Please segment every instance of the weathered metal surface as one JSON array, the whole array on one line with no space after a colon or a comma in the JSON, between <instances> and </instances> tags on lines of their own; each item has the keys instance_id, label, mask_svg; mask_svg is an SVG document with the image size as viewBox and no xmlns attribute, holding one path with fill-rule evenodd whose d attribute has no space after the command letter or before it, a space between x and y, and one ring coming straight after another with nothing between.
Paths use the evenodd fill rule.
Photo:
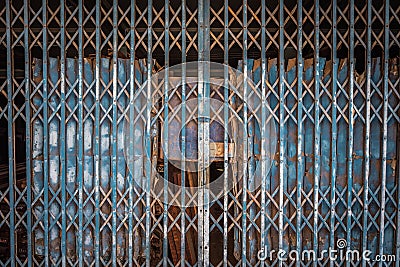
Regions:
<instances>
[{"instance_id":1,"label":"weathered metal surface","mask_svg":"<svg viewBox=\"0 0 400 267\"><path fill-rule=\"evenodd\" d=\"M0 126L3 140L7 140L0 157L8 167L1 171L6 177L0 184L0 266L182 266L293 265L290 261L268 256L271 250L320 252L337 246L338 239L346 240L346 249L371 250L372 255L396 255L397 261L371 262L324 258L317 263L306 260L293 262L297 266L321 265L399 266L400 252L399 88L400 2L389 0L360 2L354 1L243 1L63 1L0 1L0 49L3 53L0 76ZM150 196L150 178L138 187L136 177L150 177L158 163L163 178L179 184L206 183L213 178L213 170L192 174L169 166L169 160L177 160L183 170L188 162L178 160L186 156L195 164L207 164L215 155L225 171L235 159L229 152L238 150L248 164L235 164L231 172L224 171L225 190L232 173L243 174L246 179L217 201L209 203L210 191L198 192L196 202L209 204L192 208L172 207ZM260 92L261 126L253 121L246 103L241 103L229 89L236 85L225 68L223 86L218 89L208 84L184 84L190 77L183 67L180 78L184 86L172 93L167 82L155 92L149 84L139 92L140 85L151 78L156 64L165 67L193 60L217 61L236 67L255 82L256 88L245 84L243 92ZM174 121L174 99L179 104L191 99L204 104L209 95L223 102L223 127L239 127L246 134L234 136L235 143L221 126L209 121L180 125L190 115L183 104L179 120ZM267 167L269 137L262 126L272 120L277 125L279 140L271 171ZM163 157L159 147L169 142L176 134L182 136L175 145L182 149L171 157ZM243 125L231 126L229 109L236 109L244 121ZM123 120L134 122L129 132L131 143L123 144ZM127 144L135 153L133 162L125 161L123 149ZM254 189L253 172L260 166L261 186ZM187 191L175 192L174 201L184 203ZM258 252L265 248L268 258L257 259ZM206 80L210 78L206 68L197 73ZM163 133L160 128L160 121L169 125ZM20 174L22 157L27 172ZM150 95L162 101L153 104Z\"/></svg>"}]
</instances>

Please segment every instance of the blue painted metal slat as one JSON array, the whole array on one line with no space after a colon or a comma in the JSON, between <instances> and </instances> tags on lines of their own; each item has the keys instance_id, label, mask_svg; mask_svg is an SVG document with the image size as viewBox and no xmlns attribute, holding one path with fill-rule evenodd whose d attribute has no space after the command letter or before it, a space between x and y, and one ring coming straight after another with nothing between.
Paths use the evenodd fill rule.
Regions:
<instances>
[{"instance_id":1,"label":"blue painted metal slat","mask_svg":"<svg viewBox=\"0 0 400 267\"><path fill-rule=\"evenodd\" d=\"M6 82L7 86L7 115L8 119L7 126L8 155L8 191L10 224L9 229L9 240L10 244L15 244L15 210L14 203L15 199L14 190L14 168L14 154L15 140L13 120L13 88L12 65L12 55L11 42L12 38L11 33L11 2L7 1L6 4L6 31L7 53L6 60L7 58L7 68L6 66L7 80ZM15 266L15 246L10 246L10 253L9 264L13 267Z\"/></svg>"},{"instance_id":2,"label":"blue painted metal slat","mask_svg":"<svg viewBox=\"0 0 400 267\"><path fill-rule=\"evenodd\" d=\"M284 0L280 0L279 3L279 57L278 61L279 67L279 83L278 87L279 93L279 195L278 200L279 206L278 211L279 215L278 230L278 239L279 249L284 249L284 237L283 239L284 231L284 198L286 162L285 151L286 142L285 141L285 108L284 104L285 98L285 90L284 75L285 71L284 64L285 64L284 55ZM282 258L278 258L278 266L281 267L283 266Z\"/></svg>"},{"instance_id":3,"label":"blue painted metal slat","mask_svg":"<svg viewBox=\"0 0 400 267\"><path fill-rule=\"evenodd\" d=\"M66 117L66 66L65 51L61 51L60 64L60 99L61 103L60 120L60 157L61 165L60 163L61 175L61 212L62 216L61 229L61 262L63 266L66 266L67 246L66 242L67 238L67 233L66 226L67 222L66 193L66 176L67 172L66 168L67 164L66 159L66 123L65 125ZM65 4L63 0L60 3L60 33L61 35L60 46L65 48ZM29 173L29 169L27 168L27 169Z\"/></svg>"},{"instance_id":4,"label":"blue painted metal slat","mask_svg":"<svg viewBox=\"0 0 400 267\"><path fill-rule=\"evenodd\" d=\"M146 177L144 189L145 191L145 214L146 218L145 227L145 249L146 267L150 267L150 231L151 215L150 211L151 207L150 185L151 169L151 161L149 157L151 154L151 110L152 102L150 97L152 94L152 89L150 81L151 79L153 65L151 52L153 48L152 45L152 27L153 19L152 0L148 0L147 13L147 27L148 25L147 34L147 51L146 74L146 81L148 81L146 85L145 91L146 103L145 119L144 138L144 149L146 157L144 158L145 172L145 177Z\"/></svg>"},{"instance_id":5,"label":"blue painted metal slat","mask_svg":"<svg viewBox=\"0 0 400 267\"><path fill-rule=\"evenodd\" d=\"M164 119L163 143L164 151L165 155L170 155L169 152L169 140L168 136L169 132L168 130L169 126L169 99L170 95L169 88L169 72L167 71L164 74L163 92L164 92L164 108L163 121ZM164 202L163 209L163 255L168 255L168 211L169 207L168 200L168 184L166 183L164 184L163 193ZM165 46L164 65L167 70L170 66L169 63L170 42L169 35L170 20L169 9L169 0L165 0L164 12L165 14L164 37L164 48ZM168 180L169 171L168 164L169 158L166 156L164 158L164 180ZM168 266L168 261L167 257L163 257L163 266L166 267Z\"/></svg>"},{"instance_id":6,"label":"blue painted metal slat","mask_svg":"<svg viewBox=\"0 0 400 267\"><path fill-rule=\"evenodd\" d=\"M261 131L261 175L262 179L261 184L261 215L260 230L261 234L260 247L260 252L261 250L264 257L266 253L267 242L266 237L267 237L266 224L266 187L267 170L266 166L267 156L266 146L265 146L267 139L266 132L266 128L262 126ZM266 87L267 79L267 63L265 47L266 45L266 1L264 0L261 3L261 69L261 96L262 100L261 115L261 121L266 122L267 120L267 100L266 95L267 85ZM261 264L262 266L266 263L263 256L261 259Z\"/></svg>"},{"instance_id":7,"label":"blue painted metal slat","mask_svg":"<svg viewBox=\"0 0 400 267\"><path fill-rule=\"evenodd\" d=\"M367 58L366 73L366 101L365 128L364 151L365 159L364 176L363 199L363 203L364 207L363 212L363 226L362 249L366 250L368 246L367 232L368 228L368 201L369 197L370 165L370 145L371 123L371 76L372 72L371 67L372 63L371 52L372 43L371 45L372 34L371 29L372 6L371 2L368 2L367 7L367 49L366 54ZM361 266L365 267L367 263L364 259Z\"/></svg>"},{"instance_id":8,"label":"blue painted metal slat","mask_svg":"<svg viewBox=\"0 0 400 267\"><path fill-rule=\"evenodd\" d=\"M385 225L386 215L387 181L387 172L388 132L388 109L389 71L389 4L389 0L384 1L384 38L383 42L384 48L383 62L384 66L383 73L383 106L382 123L383 129L382 138L382 144L381 157L382 161L381 165L381 169L382 177L381 175L380 196L380 216L379 220L380 224L379 247L379 255L382 255L388 251L384 249L385 238L386 232ZM382 266L383 262L379 262L379 266Z\"/></svg>"},{"instance_id":9,"label":"blue painted metal slat","mask_svg":"<svg viewBox=\"0 0 400 267\"><path fill-rule=\"evenodd\" d=\"M66 148L66 193L69 197L66 203L67 230L66 237L66 253L67 259L75 259L76 255L76 239L74 226L76 225L75 223L77 207L77 203L74 197L77 183L76 170L77 165L76 161L77 153L76 137L77 131L77 122L75 113L71 111L67 113L66 126L66 140L65 144ZM77 98L74 92L77 84L77 61L73 59L66 59L66 80L68 85L67 88L67 96L66 104L70 110L76 108Z\"/></svg>"},{"instance_id":10,"label":"blue painted metal slat","mask_svg":"<svg viewBox=\"0 0 400 267\"><path fill-rule=\"evenodd\" d=\"M304 157L303 153L304 149L303 140L304 140L303 129L303 68L303 58L302 49L298 49L303 47L302 25L303 17L303 6L302 0L299 0L297 8L297 24L298 22L297 32L297 91L297 155L296 153L297 159L297 174L296 181L297 179L296 196L296 250L299 255L302 247L302 237L301 233L302 217L302 192L303 188L304 166ZM297 261L295 266L300 267L300 261Z\"/></svg>"},{"instance_id":11,"label":"blue painted metal slat","mask_svg":"<svg viewBox=\"0 0 400 267\"><path fill-rule=\"evenodd\" d=\"M111 209L112 219L112 256L111 260L112 262L112 266L117 266L118 253L117 226L117 177L118 173L117 152L117 131L118 133L117 124L117 115L118 73L118 66L117 49L113 49L112 54L112 61L111 73L110 75L112 79L112 116L111 145L112 149L111 162L111 197L112 205ZM116 48L118 45L118 2L115 0L113 0L112 9L112 24L113 28L112 35L112 46Z\"/></svg>"},{"instance_id":12,"label":"blue painted metal slat","mask_svg":"<svg viewBox=\"0 0 400 267\"><path fill-rule=\"evenodd\" d=\"M228 128L229 114L229 89L229 78L228 62L229 58L228 51L228 41L229 37L228 32L229 15L228 6L228 0L224 0L224 49L224 64L226 65L224 68L224 113L223 117L224 127L226 129ZM224 194L223 203L223 266L226 267L228 266L228 206L228 194ZM229 138L228 133L229 132L225 131L224 136L224 169L228 169L228 146ZM228 191L227 190L228 182L228 172L224 172L224 192Z\"/></svg>"},{"instance_id":13,"label":"blue painted metal slat","mask_svg":"<svg viewBox=\"0 0 400 267\"><path fill-rule=\"evenodd\" d=\"M49 158L48 143L49 139L48 132L49 134L48 125L49 127L48 118L48 56L47 52L44 52L42 58L43 69L42 73L43 77L42 84L42 89L43 97L42 101L43 115L43 199L44 203L43 208L43 228L44 237L43 241L44 249L44 263L46 267L49 266L49 221L49 213L48 215L49 207ZM42 10L43 34L42 40L43 42L43 50L47 51L48 40L47 39L48 35L47 30L47 1L43 0L42 5Z\"/></svg>"},{"instance_id":14,"label":"blue painted metal slat","mask_svg":"<svg viewBox=\"0 0 400 267\"><path fill-rule=\"evenodd\" d=\"M132 161L128 160L128 167L131 171L128 175L128 188L129 192L128 211L128 266L130 267L134 266L134 262L138 255L136 247L137 247L139 242L135 239L134 220L133 216L134 208L134 182L133 177L134 169L134 165ZM135 80L136 76L135 69L135 34L134 30L135 24L135 6L136 0L131 0L130 15L131 15L130 26L131 28L129 33L130 35L130 59L126 66L129 71L127 76L127 80L129 80L129 122L133 121L134 117L134 108L133 103L135 88ZM129 132L129 140L133 140L134 134L134 127L130 127ZM129 146L129 150L132 151L133 149L133 142ZM124 129L125 133L127 134L126 130Z\"/></svg>"},{"instance_id":15,"label":"blue painted metal slat","mask_svg":"<svg viewBox=\"0 0 400 267\"><path fill-rule=\"evenodd\" d=\"M94 128L95 126L94 133L95 136L94 141L94 168L95 206L95 219L94 240L94 244L95 250L94 254L95 260L95 265L100 267L100 251L101 247L100 222L100 183L101 167L100 152L101 154L100 145L101 134L100 119L100 74L101 58L99 53L96 53L94 70L95 88L95 103ZM95 12L96 18L95 17L96 25L100 24L101 15L100 10L100 0L96 0L96 8ZM96 27L95 36L96 34L95 46L97 52L100 48L100 27Z\"/></svg>"},{"instance_id":16,"label":"blue painted metal slat","mask_svg":"<svg viewBox=\"0 0 400 267\"><path fill-rule=\"evenodd\" d=\"M83 255L85 263L89 263L93 261L94 239L95 236L91 224L94 213L94 206L92 200L91 200L94 187L94 160L93 156L94 138L95 134L94 129L94 120L92 114L86 111L94 106L94 96L92 95L93 79L92 60L88 59L84 59L83 64L84 81L83 98L83 110L84 108L83 117L83 199L84 197L83 206L83 225L82 229L83 233L82 239L83 243Z\"/></svg>"},{"instance_id":17,"label":"blue painted metal slat","mask_svg":"<svg viewBox=\"0 0 400 267\"><path fill-rule=\"evenodd\" d=\"M26 131L25 136L26 140L25 144L26 162L26 203L27 207L32 207L32 152L31 148L32 144L32 137L31 132L32 128L31 121L31 106L30 108L31 94L30 90L31 84L31 80L32 70L30 65L32 61L28 47L29 47L29 10L28 1L26 0L24 2L24 45L25 47L24 51L25 69L24 67L25 75L25 103ZM33 246L34 243L32 239L33 235L32 226L32 209L28 209L27 212L26 229L27 227L27 258L28 266L31 267L32 266ZM62 241L65 241L65 231L63 231Z\"/></svg>"},{"instance_id":18,"label":"blue painted metal slat","mask_svg":"<svg viewBox=\"0 0 400 267\"><path fill-rule=\"evenodd\" d=\"M316 0L314 10L314 78L314 119L314 171L313 202L313 249L316 255L318 252L319 233L318 224L319 209L320 179L320 142L321 138L320 121L320 54L319 56L320 50L320 31L319 27L320 21L319 15L320 11L320 7L319 0ZM318 262L314 261L313 265L316 267Z\"/></svg>"},{"instance_id":19,"label":"blue painted metal slat","mask_svg":"<svg viewBox=\"0 0 400 267\"><path fill-rule=\"evenodd\" d=\"M350 30L349 43L349 80L348 99L349 103L348 108L348 137L346 141L347 143L347 156L346 160L347 162L347 210L346 233L347 249L350 249L352 244L352 207L353 185L353 163L354 129L354 75L355 70L354 53L354 44L355 40L354 33L354 1L352 0L350 2L350 17L349 26ZM350 266L350 261L346 261L346 266Z\"/></svg>"},{"instance_id":20,"label":"blue painted metal slat","mask_svg":"<svg viewBox=\"0 0 400 267\"><path fill-rule=\"evenodd\" d=\"M110 84L110 60L107 58L101 58L100 65L100 81L102 81L100 89L101 100L100 101L100 105L103 111L101 112L100 129L100 191L102 192L100 202L102 202L101 209L101 217L102 217L100 229L101 241L100 247L101 247L100 255L109 262L111 255L111 231L106 222L109 221L109 216L111 212L111 208L110 204L107 200L109 195L110 188L111 158L111 148L110 146L111 142L110 138L111 126L110 109L111 105Z\"/></svg>"},{"instance_id":21,"label":"blue painted metal slat","mask_svg":"<svg viewBox=\"0 0 400 267\"><path fill-rule=\"evenodd\" d=\"M181 53L182 65L181 73L182 79L181 93L182 103L182 113L181 118L182 122L186 122L186 93L186 53L186 24L187 18L186 13L187 5L186 0L182 0L181 2L182 38L181 36L182 55ZM185 204L186 192L182 189L181 196L181 248L181 258L180 263L181 267L186 267L186 248L193 244L186 244L186 232L189 228L186 224L186 214L188 210L185 208ZM181 131L182 138L181 139L181 158L183 159L186 158L186 125L187 124L183 123ZM185 170L186 170L186 161L182 159L181 163L181 179L180 184L185 186L188 175L187 177Z\"/></svg>"},{"instance_id":22,"label":"blue painted metal slat","mask_svg":"<svg viewBox=\"0 0 400 267\"><path fill-rule=\"evenodd\" d=\"M334 233L335 225L336 199L336 189L337 167L337 79L338 75L337 70L338 70L337 45L337 5L336 0L333 0L332 15L332 70L331 76L332 80L331 83L332 101L331 122L332 126L331 127L332 131L331 136L331 171L330 175L331 179L330 190L330 218L329 223L330 233L329 246L332 247L335 245L335 237ZM334 267L334 261L330 258L330 267Z\"/></svg>"},{"instance_id":23,"label":"blue painted metal slat","mask_svg":"<svg viewBox=\"0 0 400 267\"><path fill-rule=\"evenodd\" d=\"M78 60L77 65L78 87L78 95L77 99L78 109L78 125L76 135L77 133L77 174L78 196L78 222L77 247L76 253L78 258L78 263L79 267L82 267L84 261L83 256L83 201L84 203L83 194L83 175L84 171L83 152L83 116L84 111L83 102L83 89L84 85L83 62L84 61L83 54L83 1L79 0L78 7Z\"/></svg>"},{"instance_id":24,"label":"blue painted metal slat","mask_svg":"<svg viewBox=\"0 0 400 267\"><path fill-rule=\"evenodd\" d=\"M243 0L243 25L244 29L243 34L243 87L243 123L242 127L243 135L243 140L242 151L239 152L243 154L242 177L243 181L242 182L242 221L241 244L242 242L241 260L242 266L247 266L248 262L247 261L248 256L247 251L247 240L251 236L247 237L247 202L248 177L248 168L247 164L249 149L248 136L249 132L248 113L248 87L247 80L251 78L247 76L249 75L248 70L251 69L248 65L247 50L248 33L247 28L248 21L247 20L247 0Z\"/></svg>"},{"instance_id":25,"label":"blue painted metal slat","mask_svg":"<svg viewBox=\"0 0 400 267\"><path fill-rule=\"evenodd\" d=\"M58 88L57 84L59 77L59 73L58 69L59 63L58 59L53 58L49 58L49 109L49 167L49 190L50 194L49 205L49 236L50 260L53 262L57 262L61 256L60 251L60 246L61 242L60 237L60 230L57 224L61 213L60 206L57 201L60 184L60 146L59 142L60 124L58 116L58 108L60 104L60 99L54 92Z\"/></svg>"}]
</instances>

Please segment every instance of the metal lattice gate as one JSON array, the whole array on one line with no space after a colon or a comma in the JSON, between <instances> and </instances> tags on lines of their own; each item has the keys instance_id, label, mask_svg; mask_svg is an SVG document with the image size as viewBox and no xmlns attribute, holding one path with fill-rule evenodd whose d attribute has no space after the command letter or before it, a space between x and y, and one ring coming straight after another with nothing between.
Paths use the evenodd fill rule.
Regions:
<instances>
[{"instance_id":1,"label":"metal lattice gate","mask_svg":"<svg viewBox=\"0 0 400 267\"><path fill-rule=\"evenodd\" d=\"M399 73L400 2L394 0L358 1L252 1L164 1L60 0L54 1L0 0L0 161L0 266L198 266L277 265L282 266L357 265L399 266L400 252L399 110L400 106ZM217 171L223 170L224 186L239 173L244 177L243 181L213 202L206 201L214 196L208 191L198 191L191 207L178 207L190 193L186 188L171 192L165 186L157 199L147 186L154 169L165 179L178 185L210 182ZM204 82L190 82L190 75L184 67L179 73L162 72L164 81L174 75L183 81L178 90L170 91L168 82L154 90L149 82L157 71L191 61L217 62L225 64L218 85L209 85L213 72L197 70ZM188 122L181 133L166 125L184 121L191 112L176 114L176 106L192 98L201 106L207 103L207 97L221 101L221 124L198 117L194 127ZM217 158L215 165L196 173L183 171L170 164L168 140L175 138L184 149L180 157L191 152L190 142L197 145L194 160L178 164L208 164L211 157ZM244 133L232 138L222 131L222 139L209 141L221 126L232 127L228 110L238 115ZM331 248L340 251L370 251L371 261L331 258L321 252ZM134 124L128 132L133 161L125 160L123 137L126 120ZM269 124L275 125L277 132L276 152L265 148L271 141L263 128ZM253 96L260 96L254 112L260 112L259 124L255 124L246 100ZM228 172L228 163L236 162L231 155L231 147L242 154L243 163ZM250 177L256 166L260 166L261 183L253 191ZM252 79L252 84L243 83L242 102L237 101L239 79ZM169 205L159 199L163 196L179 205ZM309 258L289 259L289 251L291 256L307 254ZM240 70L231 77L229 65ZM286 251L285 259L278 257L278 250ZM137 177L144 178L141 187L135 182ZM163 144L168 147L166 154L159 150ZM321 258L312 262L312 253Z\"/></svg>"}]
</instances>

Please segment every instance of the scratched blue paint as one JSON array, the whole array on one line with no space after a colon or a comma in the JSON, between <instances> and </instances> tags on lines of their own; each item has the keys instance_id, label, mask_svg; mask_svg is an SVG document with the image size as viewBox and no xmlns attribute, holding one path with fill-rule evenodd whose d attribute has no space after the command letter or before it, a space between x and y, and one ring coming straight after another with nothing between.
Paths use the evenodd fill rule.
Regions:
<instances>
[{"instance_id":1,"label":"scratched blue paint","mask_svg":"<svg viewBox=\"0 0 400 267\"><path fill-rule=\"evenodd\" d=\"M295 118L296 114L293 111L288 117L286 124L288 129L286 133L287 147L286 146L287 163L286 190L288 193L295 189L297 184L296 170L297 138L296 123ZM289 60L285 79L288 85L285 89L289 92L286 98L286 105L289 110L294 110L297 101L296 100L295 95L291 92L295 92L295 88L294 84L296 77L296 72L295 59ZM289 227L285 234L287 240L285 249L295 249L294 247L295 243L293 241L290 237L293 233L293 228ZM290 217L295 211L289 207L285 213ZM290 66L291 63L293 63L291 67Z\"/></svg>"},{"instance_id":2,"label":"scratched blue paint","mask_svg":"<svg viewBox=\"0 0 400 267\"><path fill-rule=\"evenodd\" d=\"M329 192L331 185L331 165L330 161L331 155L331 143L332 138L331 129L331 124L328 118L332 118L331 111L327 114L322 111L321 117L323 117L321 124L321 178L320 187L323 192ZM321 74L321 89L323 88L320 102L323 109L328 110L331 103L330 97L329 97L332 92L332 85L329 81L331 78L331 72L325 73L324 70ZM322 240L320 249L328 249L330 245L329 238L329 227L324 226L319 233ZM331 209L332 203L322 202L321 211L321 215L325 217L329 214ZM331 68L331 62L326 60L324 69Z\"/></svg>"},{"instance_id":3,"label":"scratched blue paint","mask_svg":"<svg viewBox=\"0 0 400 267\"><path fill-rule=\"evenodd\" d=\"M83 245L83 257L86 262L92 262L94 254L94 236L95 234L90 224L94 210L94 206L92 202L88 196L94 187L94 161L93 154L94 139L93 141L94 133L94 119L89 112L84 111L83 134L83 183L85 203L83 212L84 216ZM85 81L84 92L85 96L84 101L84 106L89 109L94 106L93 85L93 76L92 61L89 59L84 59L84 77Z\"/></svg>"},{"instance_id":4,"label":"scratched blue paint","mask_svg":"<svg viewBox=\"0 0 400 267\"><path fill-rule=\"evenodd\" d=\"M49 184L52 191L57 192L60 187L60 152L59 148L60 124L57 109L60 103L60 100L57 94L52 94L49 100L50 115L49 132ZM49 208L49 212L51 216L50 225L49 243L50 247L50 257L55 262L61 257L60 248L60 230L57 223L59 219L61 208L58 202L52 202ZM59 77L59 73L58 69L59 63L58 59L54 58L49 58L49 72L50 90L58 90L57 84Z\"/></svg>"},{"instance_id":5,"label":"scratched blue paint","mask_svg":"<svg viewBox=\"0 0 400 267\"><path fill-rule=\"evenodd\" d=\"M125 92L125 88L118 86L118 120L120 121L117 125L117 138L118 142L117 147L117 186L118 192L125 193L126 183L126 179L127 175L126 170L126 164L124 154L124 143L120 141L123 140L124 130L124 123L123 125L125 115L124 111L126 110L127 104L126 96ZM126 257L126 239L125 228L118 226L119 230L117 232L117 255L122 259ZM125 60L121 59L118 59L118 80L122 85L126 85L126 73L127 73ZM125 221L126 209L125 204L122 198L118 197L117 200L120 203L117 207L117 223L120 224L124 219Z\"/></svg>"},{"instance_id":6,"label":"scratched blue paint","mask_svg":"<svg viewBox=\"0 0 400 267\"><path fill-rule=\"evenodd\" d=\"M306 110L310 110L305 117L304 122L304 155L305 153L304 162L305 170L303 184L303 190L309 195L313 187L313 177L314 173L313 164L314 139L313 120L314 116L312 111L313 99L310 93L304 95L303 100L303 105ZM308 227L303 228L302 237L304 249L312 249L312 221L310 216L312 213L312 206L308 200L302 207L303 213L305 216L304 220L308 225ZM314 71L313 59L306 59L304 65L304 75L303 80L305 85L303 88L304 92L306 90L309 92L312 87L312 79Z\"/></svg>"},{"instance_id":7,"label":"scratched blue paint","mask_svg":"<svg viewBox=\"0 0 400 267\"><path fill-rule=\"evenodd\" d=\"M32 127L32 165L33 193L33 197L36 198L40 196L40 192L43 188L43 124L40 117L39 118L39 114L34 114L33 118ZM44 255L44 241L43 243L44 234L42 229L38 227L34 227L33 230L34 234L35 248L35 253L39 255ZM42 61L38 59L33 61L34 66L33 71L33 77L37 85L41 82L42 76L41 69L42 65ZM36 216L35 220L42 221L43 211L43 206L41 203L37 203L33 208L34 216ZM41 105L43 101L38 92L32 98L32 105L37 111Z\"/></svg>"},{"instance_id":8,"label":"scratched blue paint","mask_svg":"<svg viewBox=\"0 0 400 267\"><path fill-rule=\"evenodd\" d=\"M68 199L66 205L67 223L66 244L69 260L76 258L77 204L74 194L77 188L77 145L76 134L77 128L76 113L77 97L74 91L77 87L78 60L67 58L66 63L66 77L68 84L66 102L67 107L66 120L66 187ZM93 154L94 120L91 109L95 104L92 92L95 62L85 58L83 68L84 73L83 152L83 188L84 192L83 213L83 260L88 263L94 260L93 228L91 224L94 212L94 206L90 199L94 196L88 194L94 188L94 159ZM101 119L100 124L100 173L101 201L105 201L101 208L101 222L105 222L110 215L111 205L104 199L105 193L111 190L111 117L112 97L110 93L112 70L109 59L102 58L100 64L100 75L103 82L100 86ZM112 236L115 235L116 245L116 255L121 259L126 258L128 251L126 235L128 234L121 225L128 215L124 200L120 194L126 190L128 173L121 143L117 143L117 174L116 178L117 230L113 233L109 227L100 227L100 257L106 259L111 257ZM338 116L337 173L338 177L336 185L338 192L344 192L346 185L346 157L348 132L347 128L348 112L346 112L347 99L345 86L348 81L348 65L346 60L340 60L337 84L341 87L337 101L339 110ZM301 97L304 108L304 145L305 168L304 173L303 189L307 194L313 187L313 144L314 134L313 101L311 85L314 70L313 62L306 60L303 81L308 87L303 88L307 93ZM52 196L60 187L59 151L60 145L59 141L60 123L57 111L61 100L53 93L49 99L49 185ZM286 114L284 147L288 158L285 170L284 192L292 192L297 186L297 132L290 129L296 129L297 117ZM323 112L321 116L321 161L320 192L328 192L330 188L331 125L328 121L330 115ZM118 58L117 123L117 140L123 140L123 122L128 115L125 111L129 101L124 86L129 79L128 71L129 61ZM42 151L43 126L39 119L34 119L32 127L33 135L32 160L33 172L33 193L43 190L43 163L41 159ZM371 177L380 175L382 136L379 118L373 113L371 119ZM49 223L50 260L57 261L60 257L60 229L57 224L60 207L57 202L50 202L49 211L52 216ZM364 138L355 138L354 143L353 176L353 191L358 192L363 185L362 175L359 171L363 168ZM278 213L269 202L266 212L266 245L275 248L279 238L277 221ZM325 73L324 69L332 65L324 59L320 57L321 93L320 105L324 110L328 110L331 103L329 96L331 79L330 72ZM291 68L286 71L285 76L287 94L285 104L288 110L295 110L297 106L295 83L297 72L296 64L290 63ZM144 126L139 120L135 125L136 151L134 166L134 175L140 175L143 159L141 154ZM312 205L307 202L303 207L302 241L303 249L312 249L312 229L303 226L313 222L307 218L311 212ZM254 120L248 122L249 153L259 155L260 149L257 145L261 131ZM392 162L396 155L395 149L397 126L393 117L388 123L388 139L387 160ZM278 164L274 163L266 178L266 189L276 199L279 183ZM333 205L338 216L346 214L346 203L339 200L335 203L322 202L319 209L320 216L328 216ZM56 85L59 78L58 59L49 58L49 90L57 90ZM276 60L270 59L267 72L269 89L277 90L278 72ZM134 254L137 258L144 253L143 229L136 228L133 245ZM297 228L293 225L283 231L283 249L296 249L296 242L290 237ZM372 86L377 88L382 78L380 59L372 59ZM33 228L36 255L43 255L44 251L41 240L45 237L42 229L37 226ZM386 227L384 251L393 254L395 228ZM135 79L140 83L146 79L146 65L144 61L138 61L135 65ZM321 221L319 236L321 250L328 248L330 233ZM397 186L394 169L388 164L386 189L390 192ZM249 75L256 83L260 81L260 66L254 67L254 60L248 60ZM364 123L362 117L358 114L355 118L354 131L355 136L363 136ZM360 247L362 238L361 229L353 229L351 247L356 248ZM251 175L259 161L250 156L248 189L252 190L253 183ZM259 239L251 239L247 245L248 257L254 258ZM39 85L42 77L41 60L35 60L33 74ZM368 248L375 252L380 248L377 236L368 236ZM345 238L346 225L341 221L336 231L337 238ZM143 215L143 209L138 204L133 210L136 224ZM283 210L285 223L296 211L286 205ZM247 207L249 219L253 221L256 217L256 207L252 204ZM272 110L278 106L278 98L272 93L268 102ZM41 97L37 95L32 98L32 107L39 108L42 103ZM359 91L355 96L354 105L359 108L364 103ZM379 180L372 179L369 185L370 191L379 190ZM43 214L43 207L37 203L33 213L40 219ZM351 210L355 216L362 216L362 206L354 205ZM389 202L384 213L391 214L395 212L395 205ZM377 98L371 98L372 107L379 108L382 102ZM251 237L256 235L255 229L248 224L247 236ZM141 108L142 101L135 101L136 109ZM371 212L380 212L372 204ZM389 100L390 105L396 105L397 101ZM369 231L379 231L371 225ZM236 253L240 253L240 247L235 247ZM395 82L395 76L391 76L391 83ZM236 238L240 238L239 232L235 232Z\"/></svg>"},{"instance_id":9,"label":"scratched blue paint","mask_svg":"<svg viewBox=\"0 0 400 267\"><path fill-rule=\"evenodd\" d=\"M279 92L277 84L278 80L278 72L277 59L268 59L268 65L267 74L268 82L271 86L274 93L269 99L269 104L272 110L278 109L279 101ZM275 208L272 207L272 205L268 205L266 213L267 213L267 230L269 233L267 240L267 246L269 250L276 249L279 240L278 231L277 219L278 215ZM277 198L277 193L279 186L279 170L277 156L274 159L273 163L272 161L270 173L267 178L266 189L270 194L274 195L275 202ZM274 112L274 119L277 123L279 120L279 115Z\"/></svg>"},{"instance_id":10,"label":"scratched blue paint","mask_svg":"<svg viewBox=\"0 0 400 267\"><path fill-rule=\"evenodd\" d=\"M76 155L77 151L76 140L77 123L76 122L74 112L67 112L66 131L66 180L66 187L67 195L74 196L76 185ZM67 91L72 92L67 96L66 105L71 108L75 107L77 102L76 95L74 94L75 86L77 80L76 71L76 60L68 58L66 61L66 79L72 86L68 86ZM75 229L71 227L68 228L66 237L67 257L74 259L76 256L76 242ZM75 216L77 209L76 204L73 200L75 199L70 197L71 201L67 201L66 207L67 225L73 225Z\"/></svg>"},{"instance_id":11,"label":"scratched blue paint","mask_svg":"<svg viewBox=\"0 0 400 267\"><path fill-rule=\"evenodd\" d=\"M110 111L111 98L109 94L110 90L108 87L110 79L110 60L107 58L102 58L101 61L100 72L100 76L104 84L101 84L100 90L102 97L100 101L103 108L101 115L103 119L100 123L100 171L100 186L103 191L107 193L110 189L111 155L110 146L110 138L111 126L109 109ZM110 228L106 227L100 230L101 240L101 249L100 255L108 259L111 257L111 233ZM111 208L108 201L101 209L103 217L101 221L103 222L111 214L110 210Z\"/></svg>"}]
</instances>

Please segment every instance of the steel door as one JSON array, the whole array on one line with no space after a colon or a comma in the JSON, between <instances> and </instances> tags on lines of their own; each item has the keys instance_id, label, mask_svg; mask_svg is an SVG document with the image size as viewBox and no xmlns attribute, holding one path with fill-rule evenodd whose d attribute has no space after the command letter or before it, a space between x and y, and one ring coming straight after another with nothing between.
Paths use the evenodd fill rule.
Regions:
<instances>
[{"instance_id":1,"label":"steel door","mask_svg":"<svg viewBox=\"0 0 400 267\"><path fill-rule=\"evenodd\" d=\"M209 266L315 265L398 266L400 257L399 107L399 71L400 3L394 0L360 1L289 1L283 0L205 1L174 1L60 0L54 1L0 0L0 161L0 266ZM191 207L181 205L191 193L189 187L168 191L168 186L162 187L157 197L151 189L154 170L165 180L181 186L189 182L191 174L177 168L190 163L179 159L189 153L191 140L196 144L194 166L206 166L220 153L216 165L195 171L194 180L209 185L221 168L226 182L241 171L244 177L238 185L217 199L209 190L199 190ZM196 75L202 79L176 88L164 83L156 89L150 82L160 72L163 79L189 80L193 75L184 67L172 73L166 71L179 64L198 61L223 63L220 87L211 85L210 80L215 73L204 68L196 69ZM189 124L175 133L173 97L178 95L180 103L193 99L200 108L195 129ZM237 112L244 134L231 138L222 131L221 139L209 141L219 128L230 129L230 115L224 111ZM330 249L350 253L370 251L371 260L321 256L321 252ZM209 99L221 101L221 123L215 126L207 118L213 106L208 103ZM276 125L276 151L266 149L266 144L272 144L264 125ZM173 164L169 145L174 136L178 139L178 167ZM243 86L244 99L235 103L237 78L252 82ZM236 169L228 169L232 161L231 149L240 152L243 163ZM260 178L258 188L248 176L258 163ZM253 108L245 100L256 95L260 103ZM259 115L257 124L251 120L251 107ZM306 258L289 259L289 252L293 256L305 254ZM179 205L175 206L165 203L165 197ZM319 261L311 261L314 254L320 256ZM279 251L284 251L287 257L278 257ZM159 152L163 144L168 153ZM189 112L178 117L187 118Z\"/></svg>"}]
</instances>

